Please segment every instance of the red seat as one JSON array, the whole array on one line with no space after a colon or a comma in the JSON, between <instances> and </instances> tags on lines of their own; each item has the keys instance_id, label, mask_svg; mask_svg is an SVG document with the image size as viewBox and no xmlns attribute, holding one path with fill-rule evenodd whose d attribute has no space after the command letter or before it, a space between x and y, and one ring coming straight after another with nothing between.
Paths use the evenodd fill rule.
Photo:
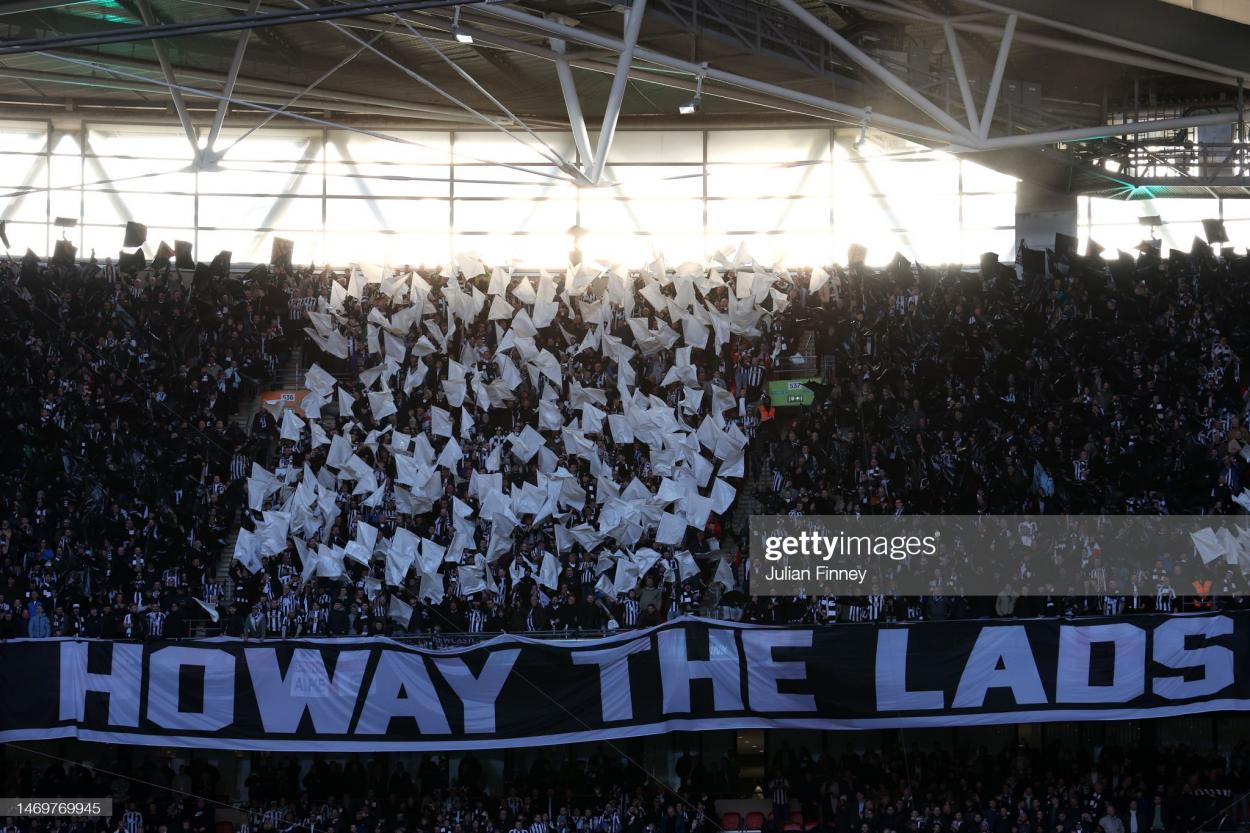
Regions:
<instances>
[{"instance_id":1,"label":"red seat","mask_svg":"<svg viewBox=\"0 0 1250 833\"><path fill-rule=\"evenodd\" d=\"M745 825L746 829L753 830L763 830L764 828L766 819L764 813L757 811L751 811L746 814Z\"/></svg>"},{"instance_id":2,"label":"red seat","mask_svg":"<svg viewBox=\"0 0 1250 833\"><path fill-rule=\"evenodd\" d=\"M804 831L803 818L801 811L791 811L788 822L783 827L783 831L789 831L793 833L801 833Z\"/></svg>"},{"instance_id":3,"label":"red seat","mask_svg":"<svg viewBox=\"0 0 1250 833\"><path fill-rule=\"evenodd\" d=\"M742 818L740 814L736 812L728 812L722 815L721 823L722 829L726 831L736 831L742 828Z\"/></svg>"}]
</instances>

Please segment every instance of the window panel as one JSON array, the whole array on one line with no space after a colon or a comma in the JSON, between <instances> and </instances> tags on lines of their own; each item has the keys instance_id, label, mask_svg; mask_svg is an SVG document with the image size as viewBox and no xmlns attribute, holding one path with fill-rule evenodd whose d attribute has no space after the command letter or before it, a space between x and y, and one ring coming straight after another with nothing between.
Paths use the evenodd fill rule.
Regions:
<instances>
[{"instance_id":1,"label":"window panel","mask_svg":"<svg viewBox=\"0 0 1250 833\"><path fill-rule=\"evenodd\" d=\"M660 231L667 233L701 233L703 225L703 202L694 200L648 201L642 200L608 201L583 204L581 211L581 226L594 233L613 234L628 234L634 232L654 233Z\"/></svg>"},{"instance_id":2,"label":"window panel","mask_svg":"<svg viewBox=\"0 0 1250 833\"><path fill-rule=\"evenodd\" d=\"M615 199L620 197L677 199L684 198L701 198L703 194L703 169L701 165L644 166L640 165L618 166L609 165L605 168L604 179L605 184L599 187L580 189L580 197L583 203Z\"/></svg>"},{"instance_id":3,"label":"window panel","mask_svg":"<svg viewBox=\"0 0 1250 833\"><path fill-rule=\"evenodd\" d=\"M701 131L618 131L614 135L607 164L671 162L701 163L703 159L703 135ZM590 145L593 151L597 146L599 135L598 131L590 133Z\"/></svg>"},{"instance_id":4,"label":"window panel","mask_svg":"<svg viewBox=\"0 0 1250 833\"><path fill-rule=\"evenodd\" d=\"M499 234L530 233L558 233L563 235L577 220L576 202L564 200L537 201L517 200L456 200L455 205L455 226L457 231L484 232Z\"/></svg>"},{"instance_id":5,"label":"window panel","mask_svg":"<svg viewBox=\"0 0 1250 833\"><path fill-rule=\"evenodd\" d=\"M238 230L200 230L195 254L198 260L207 261L223 250L231 252L233 264L258 263L268 263L271 255L273 238L278 235L294 243L294 257L296 262L304 263L321 257L321 232L283 231L279 233Z\"/></svg>"},{"instance_id":6,"label":"window panel","mask_svg":"<svg viewBox=\"0 0 1250 833\"><path fill-rule=\"evenodd\" d=\"M226 151L223 164L247 161L281 161L290 164L300 161L320 161L323 155L321 130L307 128L285 129L268 128L251 133L237 144L233 143L245 133L242 129L223 129L215 145L216 150Z\"/></svg>"},{"instance_id":7,"label":"window panel","mask_svg":"<svg viewBox=\"0 0 1250 833\"><path fill-rule=\"evenodd\" d=\"M388 130L386 134L402 141L393 141L348 131L329 130L326 158L331 163L345 161L361 163L429 164L440 165L449 163L451 156L451 133L444 131L414 131Z\"/></svg>"},{"instance_id":8,"label":"window panel","mask_svg":"<svg viewBox=\"0 0 1250 833\"><path fill-rule=\"evenodd\" d=\"M331 129L269 128L232 147L219 172L185 172L190 149L179 127L89 123L86 166L74 127L50 132L43 122L0 122L0 187L54 188L0 201L0 212L42 253L59 232L48 225L49 216L85 217L87 225L68 236L111 252L116 249L122 223L132 218L150 225L149 255L163 238L193 239L198 218L198 249L206 258L221 249L233 250L235 263L266 262L274 233L297 240L296 260L344 264L368 256L397 263L444 264L452 252L475 250L490 262L560 268L568 258L568 228L578 222L589 232L582 242L586 259L635 266L662 254L670 264L704 259L708 251L745 242L756 258L799 266L844 260L851 241L869 246L869 263L886 263L896 250L929 263L976 260L983 250L1010 256L1014 243L1014 178L875 132L857 149L858 129L840 130L832 148L829 130L623 131L616 137L603 188L575 187L541 155L494 131L390 131L400 142ZM1079 200L1080 234L1129 249L1148 232L1136 223L1141 213L1160 213L1166 224L1159 232L1165 244L1186 249L1202 218L1220 216L1213 200L1089 201ZM1228 200L1224 207L1233 237L1250 230L1250 203ZM562 154L573 157L569 133L543 132ZM242 131L225 130L218 148L227 148ZM37 152L50 141L51 169ZM704 180L704 143L709 160Z\"/></svg>"},{"instance_id":9,"label":"window panel","mask_svg":"<svg viewBox=\"0 0 1250 833\"><path fill-rule=\"evenodd\" d=\"M457 164L455 171L455 197L476 197L522 199L545 198L576 199L578 190L572 184L541 174L562 175L555 167L532 166L534 173L501 166L487 165L467 165Z\"/></svg>"},{"instance_id":10,"label":"window panel","mask_svg":"<svg viewBox=\"0 0 1250 833\"><path fill-rule=\"evenodd\" d=\"M708 197L756 197L800 195L807 196L828 196L831 190L831 164L824 162L753 165L743 164L738 165L726 164L708 166Z\"/></svg>"},{"instance_id":11,"label":"window panel","mask_svg":"<svg viewBox=\"0 0 1250 833\"><path fill-rule=\"evenodd\" d=\"M1231 245L1244 252L1250 245L1250 218L1245 219L1231 220L1225 220L1225 230L1231 242L1224 245Z\"/></svg>"},{"instance_id":12,"label":"window panel","mask_svg":"<svg viewBox=\"0 0 1250 833\"><path fill-rule=\"evenodd\" d=\"M327 166L326 175L326 193L332 195L403 197L450 197L450 166L385 165L375 163L357 164L335 163Z\"/></svg>"},{"instance_id":13,"label":"window panel","mask_svg":"<svg viewBox=\"0 0 1250 833\"><path fill-rule=\"evenodd\" d=\"M457 233L453 239L453 251L457 253L475 253L488 264L504 266L513 262L554 269L563 268L567 263L571 242L567 234L475 234Z\"/></svg>"},{"instance_id":14,"label":"window panel","mask_svg":"<svg viewBox=\"0 0 1250 833\"><path fill-rule=\"evenodd\" d=\"M10 239L11 245L11 252L15 257L29 248L37 252L42 252L48 247L47 236L48 225L42 216L36 221L26 221L11 219L7 221L6 231Z\"/></svg>"},{"instance_id":15,"label":"window panel","mask_svg":"<svg viewBox=\"0 0 1250 833\"><path fill-rule=\"evenodd\" d=\"M123 224L129 221L144 222L159 219L162 223L175 226L193 226L195 222L195 198L190 196L138 193L121 193L97 191L88 191L83 193L84 205L83 215L85 222L97 224Z\"/></svg>"},{"instance_id":16,"label":"window panel","mask_svg":"<svg viewBox=\"0 0 1250 833\"><path fill-rule=\"evenodd\" d=\"M189 164L192 158L192 152L184 131L179 127L100 125L89 125L86 132L87 140L86 152L93 155L118 156L152 160L179 160Z\"/></svg>"},{"instance_id":17,"label":"window panel","mask_svg":"<svg viewBox=\"0 0 1250 833\"><path fill-rule=\"evenodd\" d=\"M52 131L51 138L52 155L72 156L76 158L81 156L82 150L79 138L79 131L75 130L56 130Z\"/></svg>"},{"instance_id":18,"label":"window panel","mask_svg":"<svg viewBox=\"0 0 1250 833\"><path fill-rule=\"evenodd\" d=\"M142 159L114 158L103 157L88 159L85 166L84 187L106 190L161 192L179 192L187 194L195 194L195 174L185 171L185 166L168 160L152 162Z\"/></svg>"},{"instance_id":19,"label":"window panel","mask_svg":"<svg viewBox=\"0 0 1250 833\"><path fill-rule=\"evenodd\" d=\"M786 162L829 158L830 131L818 129L808 130L753 130L709 131L707 146L707 162Z\"/></svg>"},{"instance_id":20,"label":"window panel","mask_svg":"<svg viewBox=\"0 0 1250 833\"><path fill-rule=\"evenodd\" d=\"M981 255L986 252L996 252L1002 261L1010 263L1015 260L1015 250L1014 227L998 229L987 229L969 228L966 224L961 234L962 250L960 261L965 264L979 263Z\"/></svg>"},{"instance_id":21,"label":"window panel","mask_svg":"<svg viewBox=\"0 0 1250 833\"><path fill-rule=\"evenodd\" d=\"M222 162L222 170L201 172L198 176L198 186L200 194L239 195L296 195L321 197L323 186L321 163L254 162Z\"/></svg>"},{"instance_id":22,"label":"window panel","mask_svg":"<svg viewBox=\"0 0 1250 833\"><path fill-rule=\"evenodd\" d=\"M1131 253L1141 241L1149 236L1148 230L1134 221L1134 223L1094 225L1090 227L1088 236L1106 248L1109 254L1114 253L1119 248Z\"/></svg>"},{"instance_id":23,"label":"window panel","mask_svg":"<svg viewBox=\"0 0 1250 833\"><path fill-rule=\"evenodd\" d=\"M43 188L47 169L45 157L37 155L25 155L6 153L0 153L0 189L6 194L23 188Z\"/></svg>"},{"instance_id":24,"label":"window panel","mask_svg":"<svg viewBox=\"0 0 1250 833\"><path fill-rule=\"evenodd\" d=\"M181 240L194 242L195 229L190 226L182 227L162 226L148 226L147 240L142 247L146 258L150 260L155 254L162 240L172 247L176 240ZM118 235L117 244L123 239L123 235Z\"/></svg>"},{"instance_id":25,"label":"window panel","mask_svg":"<svg viewBox=\"0 0 1250 833\"><path fill-rule=\"evenodd\" d=\"M200 196L199 201L199 221L202 228L238 229L243 230L269 228L299 230L320 229L322 224L322 202L318 199L302 198Z\"/></svg>"},{"instance_id":26,"label":"window panel","mask_svg":"<svg viewBox=\"0 0 1250 833\"><path fill-rule=\"evenodd\" d=\"M424 199L398 200L374 200L362 199L328 199L326 205L326 227L336 232L388 230L406 232L418 230L426 234L440 230L447 232L449 220L449 204L447 200Z\"/></svg>"},{"instance_id":27,"label":"window panel","mask_svg":"<svg viewBox=\"0 0 1250 833\"><path fill-rule=\"evenodd\" d=\"M994 170L967 160L961 160L962 182L962 188L965 193L1009 193L1014 195L1018 180L1014 177Z\"/></svg>"},{"instance_id":28,"label":"window panel","mask_svg":"<svg viewBox=\"0 0 1250 833\"><path fill-rule=\"evenodd\" d=\"M1226 231L1228 230L1227 225L1227 221L1240 220L1250 220L1250 199L1224 199L1222 202L1222 215L1226 223ZM1232 237L1231 230L1228 236ZM1214 217L1218 215L1210 215Z\"/></svg>"},{"instance_id":29,"label":"window panel","mask_svg":"<svg viewBox=\"0 0 1250 833\"><path fill-rule=\"evenodd\" d=\"M498 131L482 132L466 131L455 133L453 150L455 163L494 163L499 162L533 164L553 164L548 155L550 152L528 135L517 131L511 136ZM536 130L535 134L565 159L573 159L574 148L571 134Z\"/></svg>"},{"instance_id":30,"label":"window panel","mask_svg":"<svg viewBox=\"0 0 1250 833\"><path fill-rule=\"evenodd\" d=\"M57 217L67 217L78 219L81 215L81 194L76 190L55 190L49 193L49 206L47 218L50 223ZM27 197L27 201L36 205L38 201Z\"/></svg>"},{"instance_id":31,"label":"window panel","mask_svg":"<svg viewBox=\"0 0 1250 833\"><path fill-rule=\"evenodd\" d=\"M897 159L870 156L861 160L848 160L849 165L839 166L835 179L835 189L850 188L864 194L888 195L901 199L910 199L918 195L955 194L959 192L959 163L956 159L938 160L924 157Z\"/></svg>"},{"instance_id":32,"label":"window panel","mask_svg":"<svg viewBox=\"0 0 1250 833\"><path fill-rule=\"evenodd\" d=\"M329 232L325 234L325 250L322 256L325 261L334 264L345 264L365 259L399 265L427 266L445 263L450 256L449 237L446 233L431 233L424 230L420 233L412 232L393 233Z\"/></svg>"},{"instance_id":33,"label":"window panel","mask_svg":"<svg viewBox=\"0 0 1250 833\"><path fill-rule=\"evenodd\" d=\"M785 229L808 231L827 228L829 223L829 201L824 199L728 199L724 200L709 200L707 206L709 232L739 232L744 233Z\"/></svg>"},{"instance_id":34,"label":"window panel","mask_svg":"<svg viewBox=\"0 0 1250 833\"><path fill-rule=\"evenodd\" d=\"M1200 222L1168 222L1158 230L1158 236L1162 241L1163 254L1172 249L1178 249L1188 253L1191 249L1195 237L1205 240L1204 230Z\"/></svg>"},{"instance_id":35,"label":"window panel","mask_svg":"<svg viewBox=\"0 0 1250 833\"><path fill-rule=\"evenodd\" d=\"M962 222L965 227L980 228L999 226L1014 226L1015 194L1004 194L963 196L961 204Z\"/></svg>"},{"instance_id":36,"label":"window panel","mask_svg":"<svg viewBox=\"0 0 1250 833\"><path fill-rule=\"evenodd\" d=\"M6 220L36 222L48 222L47 194L41 190L7 199L0 200L0 220ZM78 217L77 212L71 216Z\"/></svg>"},{"instance_id":37,"label":"window panel","mask_svg":"<svg viewBox=\"0 0 1250 833\"><path fill-rule=\"evenodd\" d=\"M1115 224L1138 223L1138 218L1154 213L1149 208L1146 201L1132 201L1094 198L1090 200L1090 216L1092 225L1097 226L1109 224Z\"/></svg>"},{"instance_id":38,"label":"window panel","mask_svg":"<svg viewBox=\"0 0 1250 833\"><path fill-rule=\"evenodd\" d=\"M46 151L49 139L47 122L25 121L7 121L0 124L0 150L13 153L20 153L39 154Z\"/></svg>"}]
</instances>

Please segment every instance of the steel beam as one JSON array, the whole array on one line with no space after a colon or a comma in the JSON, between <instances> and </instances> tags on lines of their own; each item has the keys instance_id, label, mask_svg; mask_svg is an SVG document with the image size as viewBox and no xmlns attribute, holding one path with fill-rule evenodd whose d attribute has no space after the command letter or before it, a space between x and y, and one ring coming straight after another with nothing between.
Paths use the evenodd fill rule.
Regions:
<instances>
[{"instance_id":1,"label":"steel beam","mask_svg":"<svg viewBox=\"0 0 1250 833\"><path fill-rule=\"evenodd\" d=\"M1014 39L1019 42L1106 61L1235 86L1238 75L1197 69L1193 66L1146 55L1126 49L1084 44L1071 39L1057 38L1034 33L1017 31ZM835 0L841 5L875 11L885 15L908 21L930 23L935 22L932 18L913 10L905 10L869 0ZM978 21L995 12L985 11L951 17L940 22L951 24L959 32L998 37L1001 33L1001 28ZM1071 29L1072 33L1093 37L1083 30ZM1002 6L1004 12L1011 11ZM1029 15L1021 15L1027 20Z\"/></svg>"},{"instance_id":2,"label":"steel beam","mask_svg":"<svg viewBox=\"0 0 1250 833\"><path fill-rule=\"evenodd\" d=\"M1214 73L1169 61L1147 56L1121 49L1080 43L1072 39L1059 38L1028 32L1016 31L1014 38L1017 42L1055 50L1060 52L1088 57L1113 63L1177 75L1233 86L1237 80L1235 76ZM998 36L1002 30L986 23L956 21L951 24L957 31L983 35Z\"/></svg>"},{"instance_id":3,"label":"steel beam","mask_svg":"<svg viewBox=\"0 0 1250 833\"><path fill-rule=\"evenodd\" d=\"M976 107L958 43L956 33L951 23L944 23L943 28L947 43L948 50L959 87L970 131L975 134L980 134L979 120Z\"/></svg>"},{"instance_id":4,"label":"steel beam","mask_svg":"<svg viewBox=\"0 0 1250 833\"><path fill-rule=\"evenodd\" d=\"M1017 21L1017 15L1008 16L1002 36L981 119L979 136L982 141L987 140L992 124L995 110Z\"/></svg>"},{"instance_id":5,"label":"steel beam","mask_svg":"<svg viewBox=\"0 0 1250 833\"><path fill-rule=\"evenodd\" d=\"M646 6L646 0L633 0L625 21L623 47L620 52L602 122L596 151L587 177L592 184L598 184L609 155L629 78L629 71L631 67Z\"/></svg>"},{"instance_id":6,"label":"steel beam","mask_svg":"<svg viewBox=\"0 0 1250 833\"><path fill-rule=\"evenodd\" d=\"M42 11L67 6L82 4L91 0L11 0L0 7L0 16L22 13L32 11Z\"/></svg>"},{"instance_id":7,"label":"steel beam","mask_svg":"<svg viewBox=\"0 0 1250 833\"><path fill-rule=\"evenodd\" d=\"M719 91L706 85L708 81L720 83L772 97L782 102L790 102L840 117L849 125L865 122L871 126L901 135L914 137L941 144L964 144L970 137L965 127L957 138L949 132L813 95L797 91L715 68L707 68L705 75L704 94L733 99L737 96L732 92ZM546 34L620 53L625 44L617 39L578 27L573 27L527 13L507 5L489 4L476 7L475 12L529 26ZM647 63L695 76L704 70L700 64L641 47L635 47L634 56ZM783 104L765 105L789 111Z\"/></svg>"},{"instance_id":8,"label":"steel beam","mask_svg":"<svg viewBox=\"0 0 1250 833\"><path fill-rule=\"evenodd\" d=\"M859 66L943 127L954 134L971 136L967 128L878 62L871 56L854 45L794 0L776 0L776 2L820 35Z\"/></svg>"},{"instance_id":9,"label":"steel beam","mask_svg":"<svg viewBox=\"0 0 1250 833\"><path fill-rule=\"evenodd\" d=\"M523 119L514 113L467 72L454 61L449 58L435 43L417 30L399 15L395 15L395 20L424 45L433 51L459 76L500 110L508 118L522 129L539 145L547 151L548 158L572 175L580 179L583 175L581 170L563 158L559 152L539 136L535 132ZM368 44L362 44L366 48L373 48Z\"/></svg>"},{"instance_id":10,"label":"steel beam","mask_svg":"<svg viewBox=\"0 0 1250 833\"><path fill-rule=\"evenodd\" d=\"M1118 37L1101 33L1039 15L1021 11L986 0L961 0L972 6L1007 15L1017 15L1026 20L1072 34L1194 67L1218 75L1234 78L1244 76L1244 71L1211 63Z\"/></svg>"},{"instance_id":11,"label":"steel beam","mask_svg":"<svg viewBox=\"0 0 1250 833\"><path fill-rule=\"evenodd\" d=\"M361 0L333 6L281 10L259 15L243 15L225 18L157 24L146 22L144 26L130 26L107 32L66 35L10 41L0 45L0 55L30 53L54 49L162 39L197 34L207 34L263 27L272 27L310 22L322 22L363 15L388 14L403 11L441 8L482 2L486 0Z\"/></svg>"},{"instance_id":12,"label":"steel beam","mask_svg":"<svg viewBox=\"0 0 1250 833\"><path fill-rule=\"evenodd\" d=\"M200 152L197 132L191 120L177 83L172 67L162 41L153 40L152 44L161 69L169 88L169 94L173 102L180 123L185 132L192 150L192 158L197 158ZM154 17L149 0L138 0L138 7L145 24L151 28L154 24Z\"/></svg>"},{"instance_id":13,"label":"steel beam","mask_svg":"<svg viewBox=\"0 0 1250 833\"><path fill-rule=\"evenodd\" d=\"M553 38L550 42L552 49L557 55L555 62L556 69L570 123L570 128L582 167L589 165L593 159L591 151L589 137L570 65L565 53L565 41Z\"/></svg>"},{"instance_id":14,"label":"steel beam","mask_svg":"<svg viewBox=\"0 0 1250 833\"><path fill-rule=\"evenodd\" d=\"M163 82L67 74L48 71L0 68L0 78L77 87L139 93L168 94L168 88ZM390 118L424 119L460 123L465 121L463 115L457 112L448 113L415 111L411 108L391 107L380 104L363 104L345 105L338 101L319 98L309 95L302 100L309 109L322 110L341 110L364 115L375 115ZM265 94L249 95L246 101L267 105L290 105L290 98ZM202 92L194 88L182 87L184 99L208 98L215 101L221 100L216 94ZM273 115L286 115L284 111L272 108L265 111ZM104 73L113 71L102 65L98 71Z\"/></svg>"},{"instance_id":15,"label":"steel beam","mask_svg":"<svg viewBox=\"0 0 1250 833\"><path fill-rule=\"evenodd\" d=\"M988 139L975 149L986 150L1000 150L1049 145L1066 142L1077 142L1116 136L1217 125L1232 124L1236 115L1230 112L1104 125L1086 128L1075 128Z\"/></svg>"},{"instance_id":16,"label":"steel beam","mask_svg":"<svg viewBox=\"0 0 1250 833\"><path fill-rule=\"evenodd\" d=\"M443 105L412 102L398 99L321 89L314 95L305 95L305 100L310 102L315 98L322 109L353 109L357 112L368 112L368 108L384 108L388 110L406 110L446 120L450 117L461 120L463 116L461 109ZM159 65L152 62L112 55L74 52L72 57L79 57L96 65L120 67L145 71L159 71ZM290 97L305 91L305 87L267 79L260 79L241 75L237 80L237 85ZM184 67L179 70L184 77L207 81L217 84L224 84L225 75L218 72ZM266 103L283 99L265 98L249 94L249 98ZM341 107L333 102L348 103L351 107ZM378 27L370 31L384 31L387 27Z\"/></svg>"},{"instance_id":17,"label":"steel beam","mask_svg":"<svg viewBox=\"0 0 1250 833\"><path fill-rule=\"evenodd\" d=\"M323 118L281 110L251 100L233 99L234 104L269 113L278 113L298 121L317 125L323 127L357 133L393 143L425 148L427 146L419 142L398 137L370 129L342 124ZM47 59L71 64L100 71L110 72L145 82L150 80L136 74L115 68L111 69L93 64L89 61L41 51L39 55ZM474 160L487 162L547 179L564 179L564 177L520 165L502 162L489 162L489 160ZM220 101L224 97L214 92L176 85L180 92L198 95Z\"/></svg>"},{"instance_id":18,"label":"steel beam","mask_svg":"<svg viewBox=\"0 0 1250 833\"><path fill-rule=\"evenodd\" d=\"M232 96L247 48L251 30L245 28L240 34L223 87L223 94L225 98L219 104L205 143L204 156L211 156L229 107L228 99ZM261 0L252 0L246 14L255 15L259 7Z\"/></svg>"},{"instance_id":19,"label":"steel beam","mask_svg":"<svg viewBox=\"0 0 1250 833\"><path fill-rule=\"evenodd\" d=\"M705 78L730 85L739 89L725 89L705 85L703 95L784 112L856 125L868 117L869 125L898 134L941 144L951 144L957 140L946 132L912 122L791 90L731 73L709 68ZM619 40L584 28L574 28L495 4L473 6L474 12L507 19L511 23L524 26L544 35L553 35L567 41L618 53L623 46ZM555 62L557 57L553 50L468 25L462 22L461 29L472 34L476 44L488 45ZM700 65L638 46L634 55L642 61L695 77L701 70ZM631 79L691 91L695 85L678 76L668 76L635 68L630 71ZM615 69L593 61L566 56L571 67L607 74L613 74ZM246 7L242 0L184 0L201 5L242 10ZM369 20L351 19L342 24L350 28L368 31L383 31L385 26Z\"/></svg>"},{"instance_id":20,"label":"steel beam","mask_svg":"<svg viewBox=\"0 0 1250 833\"><path fill-rule=\"evenodd\" d=\"M334 20L330 20L326 23L356 43L364 46L369 51L404 74L456 105L479 120L496 129L530 149L535 149L509 130L449 92L366 41L346 27ZM557 167L568 172L569 164L553 151L551 157L540 150L541 154ZM310 8L304 0L292 0L296 5L305 9Z\"/></svg>"},{"instance_id":21,"label":"steel beam","mask_svg":"<svg viewBox=\"0 0 1250 833\"><path fill-rule=\"evenodd\" d=\"M279 108L280 112L284 112L294 105L307 93L312 91L321 83L347 64L356 59L366 49L364 45L342 60L332 68L321 75ZM211 157L208 161L215 161L224 156L234 147L257 131L262 129L281 113L268 114L260 122L250 127L237 138L224 150ZM385 32L378 32L369 40L370 44L382 37Z\"/></svg>"}]
</instances>

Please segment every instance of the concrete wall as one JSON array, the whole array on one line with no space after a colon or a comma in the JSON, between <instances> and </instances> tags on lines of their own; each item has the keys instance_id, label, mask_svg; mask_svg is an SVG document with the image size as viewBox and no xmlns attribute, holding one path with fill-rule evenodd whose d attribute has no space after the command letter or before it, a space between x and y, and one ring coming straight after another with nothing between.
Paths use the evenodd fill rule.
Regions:
<instances>
[{"instance_id":1,"label":"concrete wall","mask_svg":"<svg viewBox=\"0 0 1250 833\"><path fill-rule=\"evenodd\" d=\"M1056 233L1060 233L1077 236L1077 199L1075 195L1052 191L1022 179L1018 184L1016 196L1016 242L1023 238L1029 248L1053 248Z\"/></svg>"}]
</instances>

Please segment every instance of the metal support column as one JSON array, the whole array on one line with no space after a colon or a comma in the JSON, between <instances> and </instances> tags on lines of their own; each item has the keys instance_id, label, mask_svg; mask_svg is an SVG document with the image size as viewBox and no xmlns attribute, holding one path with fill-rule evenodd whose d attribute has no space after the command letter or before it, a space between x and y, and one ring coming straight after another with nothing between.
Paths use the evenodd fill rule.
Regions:
<instances>
[{"instance_id":1,"label":"metal support column","mask_svg":"<svg viewBox=\"0 0 1250 833\"><path fill-rule=\"evenodd\" d=\"M646 6L646 0L634 0L626 18L623 48L619 56L603 119L595 156L587 176L591 184L599 184L611 146L622 106L638 36Z\"/></svg>"},{"instance_id":2,"label":"metal support column","mask_svg":"<svg viewBox=\"0 0 1250 833\"><path fill-rule=\"evenodd\" d=\"M211 160L215 145L229 108L229 103L228 99L232 97L251 33L251 29L244 29L240 34L224 84L223 91L224 99L220 101L207 137L203 153L203 157ZM259 8L261 0L251 0L247 13L254 16Z\"/></svg>"},{"instance_id":3,"label":"metal support column","mask_svg":"<svg viewBox=\"0 0 1250 833\"><path fill-rule=\"evenodd\" d=\"M777 0L778 4L787 10L855 63L946 129L956 134L973 137L967 128L886 68L871 56L861 50L806 9L793 0Z\"/></svg>"},{"instance_id":4,"label":"metal support column","mask_svg":"<svg viewBox=\"0 0 1250 833\"><path fill-rule=\"evenodd\" d=\"M199 147L197 134L178 86L163 41L153 39L152 44L162 72L166 80L172 100L180 122L191 146L193 158L199 158ZM155 26L155 17L152 12L149 0L138 0L138 6L144 23L149 26Z\"/></svg>"},{"instance_id":5,"label":"metal support column","mask_svg":"<svg viewBox=\"0 0 1250 833\"><path fill-rule=\"evenodd\" d=\"M558 77L568 114L571 131L583 170L592 164L593 159L588 132L585 123L569 62L565 56L566 44L564 40L554 38L549 41L557 57L555 62Z\"/></svg>"},{"instance_id":6,"label":"metal support column","mask_svg":"<svg viewBox=\"0 0 1250 833\"><path fill-rule=\"evenodd\" d=\"M943 26L949 53L960 91L970 131L975 134L980 134L980 122L963 61L955 30L951 23L945 22Z\"/></svg>"},{"instance_id":7,"label":"metal support column","mask_svg":"<svg viewBox=\"0 0 1250 833\"><path fill-rule=\"evenodd\" d=\"M982 140L987 139L991 128L997 101L1001 87L1007 59L1011 46L1017 21L1017 16L1013 14L1008 17L1003 33L981 119L979 135Z\"/></svg>"}]
</instances>

